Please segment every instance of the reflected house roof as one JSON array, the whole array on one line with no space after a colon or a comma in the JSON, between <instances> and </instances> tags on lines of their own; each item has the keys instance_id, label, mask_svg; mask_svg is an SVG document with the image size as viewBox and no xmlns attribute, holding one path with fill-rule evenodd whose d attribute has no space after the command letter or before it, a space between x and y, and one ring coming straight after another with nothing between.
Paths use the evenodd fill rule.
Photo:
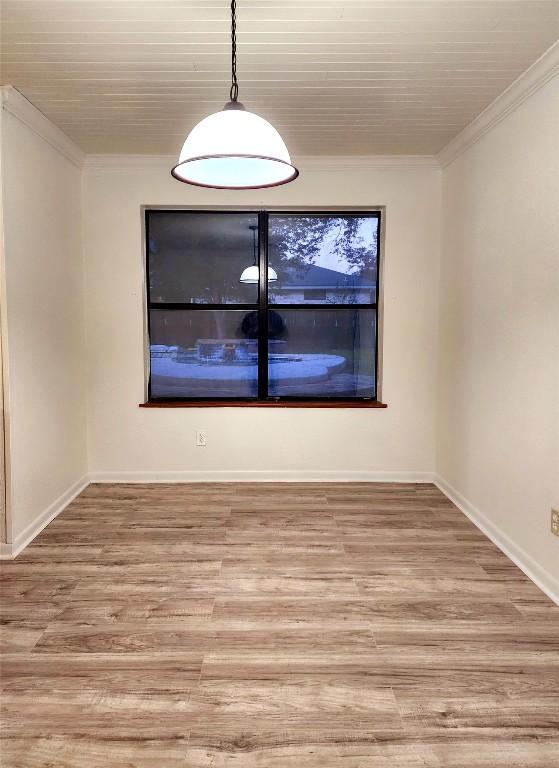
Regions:
<instances>
[{"instance_id":1,"label":"reflected house roof","mask_svg":"<svg viewBox=\"0 0 559 768\"><path fill-rule=\"evenodd\" d=\"M300 289L308 290L310 289L331 290L350 289L375 289L375 282L357 272L352 274L347 274L334 270L313 265L301 269L293 268L287 268L280 277L279 283L273 290Z\"/></svg>"}]
</instances>

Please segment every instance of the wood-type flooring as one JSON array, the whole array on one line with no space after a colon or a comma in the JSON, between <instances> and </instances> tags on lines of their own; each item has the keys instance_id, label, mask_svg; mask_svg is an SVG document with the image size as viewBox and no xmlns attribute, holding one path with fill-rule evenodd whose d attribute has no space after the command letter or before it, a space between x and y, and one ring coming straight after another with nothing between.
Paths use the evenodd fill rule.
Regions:
<instances>
[{"instance_id":1,"label":"wood-type flooring","mask_svg":"<svg viewBox=\"0 0 559 768\"><path fill-rule=\"evenodd\" d=\"M557 768L559 764L559 609L434 486L422 484L355 484L256 484L90 485L15 561L2 563L2 747L0 764L5 768L429 768Z\"/></svg>"}]
</instances>

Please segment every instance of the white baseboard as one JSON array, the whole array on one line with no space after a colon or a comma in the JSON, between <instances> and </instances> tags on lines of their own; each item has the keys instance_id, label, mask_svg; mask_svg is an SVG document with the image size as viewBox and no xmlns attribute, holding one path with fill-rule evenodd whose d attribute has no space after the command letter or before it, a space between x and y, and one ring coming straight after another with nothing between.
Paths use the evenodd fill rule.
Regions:
<instances>
[{"instance_id":1,"label":"white baseboard","mask_svg":"<svg viewBox=\"0 0 559 768\"><path fill-rule=\"evenodd\" d=\"M0 560L13 559L12 550L12 545L6 543L0 542Z\"/></svg>"},{"instance_id":2,"label":"white baseboard","mask_svg":"<svg viewBox=\"0 0 559 768\"><path fill-rule=\"evenodd\" d=\"M92 472L89 477L91 483L190 483L213 482L373 482L406 483L433 483L434 473L428 472L326 470L297 470L216 470L200 471L196 470L172 471L134 471L112 472Z\"/></svg>"},{"instance_id":3,"label":"white baseboard","mask_svg":"<svg viewBox=\"0 0 559 768\"><path fill-rule=\"evenodd\" d=\"M554 576L544 569L526 552L486 516L453 487L439 475L434 475L434 481L435 485L481 530L502 552L524 572L526 576L548 596L553 602L559 606L559 582Z\"/></svg>"},{"instance_id":4,"label":"white baseboard","mask_svg":"<svg viewBox=\"0 0 559 768\"><path fill-rule=\"evenodd\" d=\"M13 543L3 543L0 547L0 559L14 559L47 525L63 511L65 507L79 495L90 483L89 476L86 475L71 486L59 497L51 504L31 523L21 532L16 536Z\"/></svg>"}]
</instances>

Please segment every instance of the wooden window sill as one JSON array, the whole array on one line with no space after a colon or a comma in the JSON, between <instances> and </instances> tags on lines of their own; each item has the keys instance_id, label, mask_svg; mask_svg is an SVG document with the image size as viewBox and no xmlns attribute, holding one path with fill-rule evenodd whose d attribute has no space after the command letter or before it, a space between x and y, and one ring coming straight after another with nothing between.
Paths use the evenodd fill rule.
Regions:
<instances>
[{"instance_id":1,"label":"wooden window sill","mask_svg":"<svg viewBox=\"0 0 559 768\"><path fill-rule=\"evenodd\" d=\"M286 408L387 408L386 404L375 400L365 401L356 401L352 400L342 401L272 401L268 402L260 401L214 401L210 400L196 401L169 401L161 400L142 403L138 407L145 408L182 408L235 407Z\"/></svg>"}]
</instances>

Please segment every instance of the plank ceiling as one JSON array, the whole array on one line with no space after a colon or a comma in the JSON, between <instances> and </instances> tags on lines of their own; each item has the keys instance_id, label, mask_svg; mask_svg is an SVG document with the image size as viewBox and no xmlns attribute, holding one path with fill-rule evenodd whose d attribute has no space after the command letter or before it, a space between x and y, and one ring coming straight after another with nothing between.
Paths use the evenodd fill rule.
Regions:
<instances>
[{"instance_id":1,"label":"plank ceiling","mask_svg":"<svg viewBox=\"0 0 559 768\"><path fill-rule=\"evenodd\" d=\"M438 151L559 37L559 0L337 0L238 0L238 57L241 101L276 124L294 155L430 154ZM2 0L2 83L12 84L87 152L160 154L177 153L189 128L205 115L221 108L229 92L229 0Z\"/></svg>"}]
</instances>

